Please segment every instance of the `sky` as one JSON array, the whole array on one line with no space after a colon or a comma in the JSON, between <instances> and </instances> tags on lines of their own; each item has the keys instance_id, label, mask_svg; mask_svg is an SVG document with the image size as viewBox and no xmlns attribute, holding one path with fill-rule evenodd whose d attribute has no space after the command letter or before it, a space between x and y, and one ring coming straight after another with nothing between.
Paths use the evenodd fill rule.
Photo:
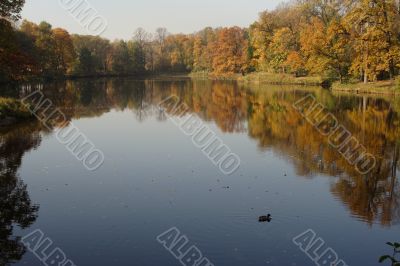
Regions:
<instances>
[{"instance_id":1,"label":"sky","mask_svg":"<svg viewBox=\"0 0 400 266\"><path fill-rule=\"evenodd\" d=\"M259 12L268 9L274 9L282 0L111 0L78 0L88 2L107 22L107 28L100 36L111 39L131 39L136 28L141 27L150 32L154 32L157 27L166 27L170 33L192 33L200 30L208 26L214 27L225 26L236 26L247 27L252 23L257 20ZM26 0L22 14L22 18L38 23L44 20L52 24L54 28L59 27L66 29L71 33L84 34L90 33L85 27L75 20L73 15L67 10L65 10L60 2L79 1L77 0Z\"/></svg>"}]
</instances>

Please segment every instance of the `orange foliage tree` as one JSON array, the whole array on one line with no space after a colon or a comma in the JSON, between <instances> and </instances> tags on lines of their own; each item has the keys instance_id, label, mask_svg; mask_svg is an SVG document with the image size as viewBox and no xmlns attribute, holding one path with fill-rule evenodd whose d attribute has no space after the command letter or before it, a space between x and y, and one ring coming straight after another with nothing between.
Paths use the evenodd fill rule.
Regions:
<instances>
[{"instance_id":1,"label":"orange foliage tree","mask_svg":"<svg viewBox=\"0 0 400 266\"><path fill-rule=\"evenodd\" d=\"M246 32L242 29L238 27L233 27L231 28L224 28L219 31L217 35L217 39L214 45L214 51L212 65L215 73L243 73L246 69L248 61L248 41L246 37Z\"/></svg>"}]
</instances>

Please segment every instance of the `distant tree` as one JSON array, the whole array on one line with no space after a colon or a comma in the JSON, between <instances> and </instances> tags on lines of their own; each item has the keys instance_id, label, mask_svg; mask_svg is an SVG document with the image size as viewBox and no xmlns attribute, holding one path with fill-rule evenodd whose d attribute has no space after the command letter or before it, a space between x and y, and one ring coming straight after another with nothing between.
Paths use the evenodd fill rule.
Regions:
<instances>
[{"instance_id":1,"label":"distant tree","mask_svg":"<svg viewBox=\"0 0 400 266\"><path fill-rule=\"evenodd\" d=\"M346 12L348 7L354 2L360 1L348 0L333 0L328 1L324 0L298 0L299 5L298 6L302 14L302 17L306 19L309 23L313 18L318 18L326 27L332 22L330 21L336 20L342 16L344 12Z\"/></svg>"},{"instance_id":2,"label":"distant tree","mask_svg":"<svg viewBox=\"0 0 400 266\"><path fill-rule=\"evenodd\" d=\"M375 81L383 74L387 73L390 78L394 77L396 65L400 63L400 49L398 35L399 37L400 16L398 6L394 0L377 1L361 0L353 3L351 8L345 17L347 25L351 31L353 41L352 45L354 49L354 57L352 63L351 70L355 75L362 76L365 83L369 81Z\"/></svg>"},{"instance_id":3,"label":"distant tree","mask_svg":"<svg viewBox=\"0 0 400 266\"><path fill-rule=\"evenodd\" d=\"M146 54L143 46L137 41L129 41L128 44L129 55L130 63L129 61L130 66L130 70L134 73L141 73L145 72L146 62Z\"/></svg>"},{"instance_id":4,"label":"distant tree","mask_svg":"<svg viewBox=\"0 0 400 266\"><path fill-rule=\"evenodd\" d=\"M167 52L170 57L167 58L169 62L169 66L172 71L182 72L189 71L193 69L193 50L194 42L192 37L182 34L178 34L176 35L172 35L167 37L166 42Z\"/></svg>"},{"instance_id":5,"label":"distant tree","mask_svg":"<svg viewBox=\"0 0 400 266\"><path fill-rule=\"evenodd\" d=\"M154 53L155 69L160 71L164 71L168 66L168 61L166 53L166 39L169 34L166 28L159 28L156 30L154 42L155 40L155 49Z\"/></svg>"},{"instance_id":6,"label":"distant tree","mask_svg":"<svg viewBox=\"0 0 400 266\"><path fill-rule=\"evenodd\" d=\"M96 73L100 73L104 74L109 72L111 67L112 52L112 48L109 40L102 38L98 36L76 35L71 36L76 53L78 53L84 48L88 49L91 53L93 66Z\"/></svg>"},{"instance_id":7,"label":"distant tree","mask_svg":"<svg viewBox=\"0 0 400 266\"><path fill-rule=\"evenodd\" d=\"M287 62L288 56L291 51L296 51L296 47L297 45L296 41L296 37L290 29L286 27L284 27L275 31L270 45L268 60L270 62L270 66L274 68L274 70L279 72L286 73Z\"/></svg>"},{"instance_id":8,"label":"distant tree","mask_svg":"<svg viewBox=\"0 0 400 266\"><path fill-rule=\"evenodd\" d=\"M34 40L35 40L38 35L39 28L37 24L34 23L27 20L23 20L22 22L19 30L29 36Z\"/></svg>"},{"instance_id":9,"label":"distant tree","mask_svg":"<svg viewBox=\"0 0 400 266\"><path fill-rule=\"evenodd\" d=\"M127 43L126 42L121 40L122 41L117 41L113 43L112 62L112 72L116 74L129 74L133 71L132 68L131 59Z\"/></svg>"},{"instance_id":10,"label":"distant tree","mask_svg":"<svg viewBox=\"0 0 400 266\"><path fill-rule=\"evenodd\" d=\"M208 27L196 34L193 41L193 71L205 71L212 72L212 55L213 51L212 47L213 47L216 40L216 32L212 28Z\"/></svg>"},{"instance_id":11,"label":"distant tree","mask_svg":"<svg viewBox=\"0 0 400 266\"><path fill-rule=\"evenodd\" d=\"M272 41L274 33L278 27L277 23L277 15L273 12L266 11L261 13L258 21L253 24L250 28L250 32L251 44L253 48L253 56L254 64L257 70L268 70L269 66L268 62L269 52L269 47Z\"/></svg>"},{"instance_id":12,"label":"distant tree","mask_svg":"<svg viewBox=\"0 0 400 266\"><path fill-rule=\"evenodd\" d=\"M277 56L283 56L277 54L273 55L272 52L276 52L277 48L281 50L285 46L291 47L288 52L293 51L299 52L299 35L302 23L302 15L300 7L294 3L288 4L282 4L276 9L272 11L265 11L260 14L258 21L251 25L249 31L250 39L250 43L252 50L252 64L257 70L266 71L276 70ZM284 36L275 36L276 33L283 34L283 33L289 38L285 41ZM282 66L280 66L278 71L282 71ZM275 62L271 62L271 60L275 60ZM275 69L271 66L275 65ZM285 29L285 32L280 30ZM272 44L276 47L271 47Z\"/></svg>"},{"instance_id":13,"label":"distant tree","mask_svg":"<svg viewBox=\"0 0 400 266\"><path fill-rule=\"evenodd\" d=\"M82 75L90 75L95 74L95 65L93 57L90 50L88 48L84 47L79 51L78 61L75 72Z\"/></svg>"},{"instance_id":14,"label":"distant tree","mask_svg":"<svg viewBox=\"0 0 400 266\"><path fill-rule=\"evenodd\" d=\"M213 56L213 69L215 73L240 73L245 70L247 62L247 57L248 43L245 32L241 28L237 27L233 27L231 28L224 28L219 31L215 48Z\"/></svg>"},{"instance_id":15,"label":"distant tree","mask_svg":"<svg viewBox=\"0 0 400 266\"><path fill-rule=\"evenodd\" d=\"M159 49L163 49L165 46L165 41L168 35L169 35L167 29L165 28L157 28L156 31L155 40L159 46Z\"/></svg>"},{"instance_id":16,"label":"distant tree","mask_svg":"<svg viewBox=\"0 0 400 266\"><path fill-rule=\"evenodd\" d=\"M40 72L43 76L50 77L56 75L64 74L60 68L59 70L57 59L56 43L53 34L52 27L49 23L45 22L41 22L38 26L35 40L35 44L38 50L38 56L39 60Z\"/></svg>"},{"instance_id":17,"label":"distant tree","mask_svg":"<svg viewBox=\"0 0 400 266\"><path fill-rule=\"evenodd\" d=\"M137 42L141 47L143 49L145 49L146 44L150 41L151 37L151 35L142 28L139 28L135 30L133 40Z\"/></svg>"},{"instance_id":18,"label":"distant tree","mask_svg":"<svg viewBox=\"0 0 400 266\"><path fill-rule=\"evenodd\" d=\"M76 56L72 40L69 34L66 30L58 28L53 30L53 34L55 43L55 51L58 69L64 74L71 71L72 65L76 57Z\"/></svg>"},{"instance_id":19,"label":"distant tree","mask_svg":"<svg viewBox=\"0 0 400 266\"><path fill-rule=\"evenodd\" d=\"M19 29L15 24L24 2L20 0L2 0L0 4L0 80L21 79L34 75L49 77L61 76L67 73L78 73L82 75L103 74L126 74L141 73L145 71L153 72L202 71L220 74L259 71L290 73L300 76L315 74L343 80L350 76L357 77L366 82L393 78L400 73L400 0L394 0L296 0L281 4L274 10L261 12L258 20L247 29L235 28L206 28L193 34L169 34L166 28L158 28L153 36L141 28L136 29L132 40L111 42L98 36L72 35L62 28L52 29L51 25L45 22L39 24L23 21Z\"/></svg>"},{"instance_id":20,"label":"distant tree","mask_svg":"<svg viewBox=\"0 0 400 266\"><path fill-rule=\"evenodd\" d=\"M331 21L327 26L319 17L314 17L310 23L301 33L301 44L302 50L306 57L307 57L306 66L310 73L333 76L333 78L337 78L342 82L347 75L351 62L351 54L350 37L343 24L339 21Z\"/></svg>"}]
</instances>

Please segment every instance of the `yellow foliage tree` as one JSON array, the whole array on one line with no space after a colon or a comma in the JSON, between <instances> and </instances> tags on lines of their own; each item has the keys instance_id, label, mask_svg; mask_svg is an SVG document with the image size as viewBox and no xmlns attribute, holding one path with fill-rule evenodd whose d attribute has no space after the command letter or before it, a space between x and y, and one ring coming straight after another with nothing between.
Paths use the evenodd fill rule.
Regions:
<instances>
[{"instance_id":1,"label":"yellow foliage tree","mask_svg":"<svg viewBox=\"0 0 400 266\"><path fill-rule=\"evenodd\" d=\"M345 28L340 21L334 20L327 25L318 17L313 17L311 23L306 26L301 33L300 41L301 43L301 49L307 58L306 67L311 73L330 74L325 72L333 72L335 76L338 76L341 81L347 75L350 64L350 56L351 50L349 36Z\"/></svg>"},{"instance_id":2,"label":"yellow foliage tree","mask_svg":"<svg viewBox=\"0 0 400 266\"><path fill-rule=\"evenodd\" d=\"M399 33L400 15L398 11L398 6L394 0L377 0L373 1L367 0L354 1L351 11L346 15L346 23L350 30L351 30L354 50L355 52L351 69L351 72L356 75L363 76L364 82L374 81L387 74L392 78L395 73L395 67L399 61Z\"/></svg>"}]
</instances>

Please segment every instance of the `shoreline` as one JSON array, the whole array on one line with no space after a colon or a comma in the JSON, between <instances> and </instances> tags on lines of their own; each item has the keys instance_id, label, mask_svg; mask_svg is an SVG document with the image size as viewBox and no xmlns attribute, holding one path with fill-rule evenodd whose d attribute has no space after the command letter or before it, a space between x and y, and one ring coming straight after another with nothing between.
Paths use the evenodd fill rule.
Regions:
<instances>
[{"instance_id":1,"label":"shoreline","mask_svg":"<svg viewBox=\"0 0 400 266\"><path fill-rule=\"evenodd\" d=\"M221 80L228 80L235 81L247 84L260 84L283 85L287 85L310 86L319 86L326 87L329 82L318 76L298 77L293 76L295 75L289 74L270 73L264 72L255 72L244 75L240 74L217 74L205 72L195 72L189 74L189 77L196 79Z\"/></svg>"},{"instance_id":2,"label":"shoreline","mask_svg":"<svg viewBox=\"0 0 400 266\"><path fill-rule=\"evenodd\" d=\"M351 83L343 84L336 82L330 86L326 86L326 81L321 77L298 77L288 74L274 74L261 72L253 73L244 76L240 74L232 74L220 75L202 72L196 73L164 73L137 75L99 75L74 77L68 76L61 78L56 77L51 79L45 80L38 78L33 81L25 81L21 83L38 82L49 82L75 80L103 78L155 78L168 78L185 77L193 79L218 80L225 81L234 81L246 84L257 84L278 85L319 87L328 88L333 93L338 92L353 95L385 95L387 96L400 95L400 79L393 81L381 81L367 84L361 83ZM0 97L0 128L4 128L12 126L22 122L34 119L32 115L26 107L17 99L4 97ZM15 83L5 83L5 85L15 85Z\"/></svg>"},{"instance_id":3,"label":"shoreline","mask_svg":"<svg viewBox=\"0 0 400 266\"><path fill-rule=\"evenodd\" d=\"M23 80L17 80L1 81L0 84L1 86L16 85L27 83L40 82L48 82L69 81L90 79L95 79L108 78L112 79L125 78L149 78L166 77L170 77L185 76L190 77L190 73L181 72L171 73L162 73L164 72L157 73L153 73L143 72L145 73L125 74L103 74L81 75L71 75L48 77L43 77L39 76L29 77Z\"/></svg>"},{"instance_id":4,"label":"shoreline","mask_svg":"<svg viewBox=\"0 0 400 266\"><path fill-rule=\"evenodd\" d=\"M331 89L332 92L342 92L352 94L358 94L381 95L400 95L400 78L395 81L381 81L370 83L364 84L366 83L350 83L346 84L334 83Z\"/></svg>"},{"instance_id":5,"label":"shoreline","mask_svg":"<svg viewBox=\"0 0 400 266\"><path fill-rule=\"evenodd\" d=\"M22 102L18 99L6 98L0 97L0 128L5 128L16 125L17 124L22 122L31 120L35 119L33 115L31 113Z\"/></svg>"}]
</instances>

